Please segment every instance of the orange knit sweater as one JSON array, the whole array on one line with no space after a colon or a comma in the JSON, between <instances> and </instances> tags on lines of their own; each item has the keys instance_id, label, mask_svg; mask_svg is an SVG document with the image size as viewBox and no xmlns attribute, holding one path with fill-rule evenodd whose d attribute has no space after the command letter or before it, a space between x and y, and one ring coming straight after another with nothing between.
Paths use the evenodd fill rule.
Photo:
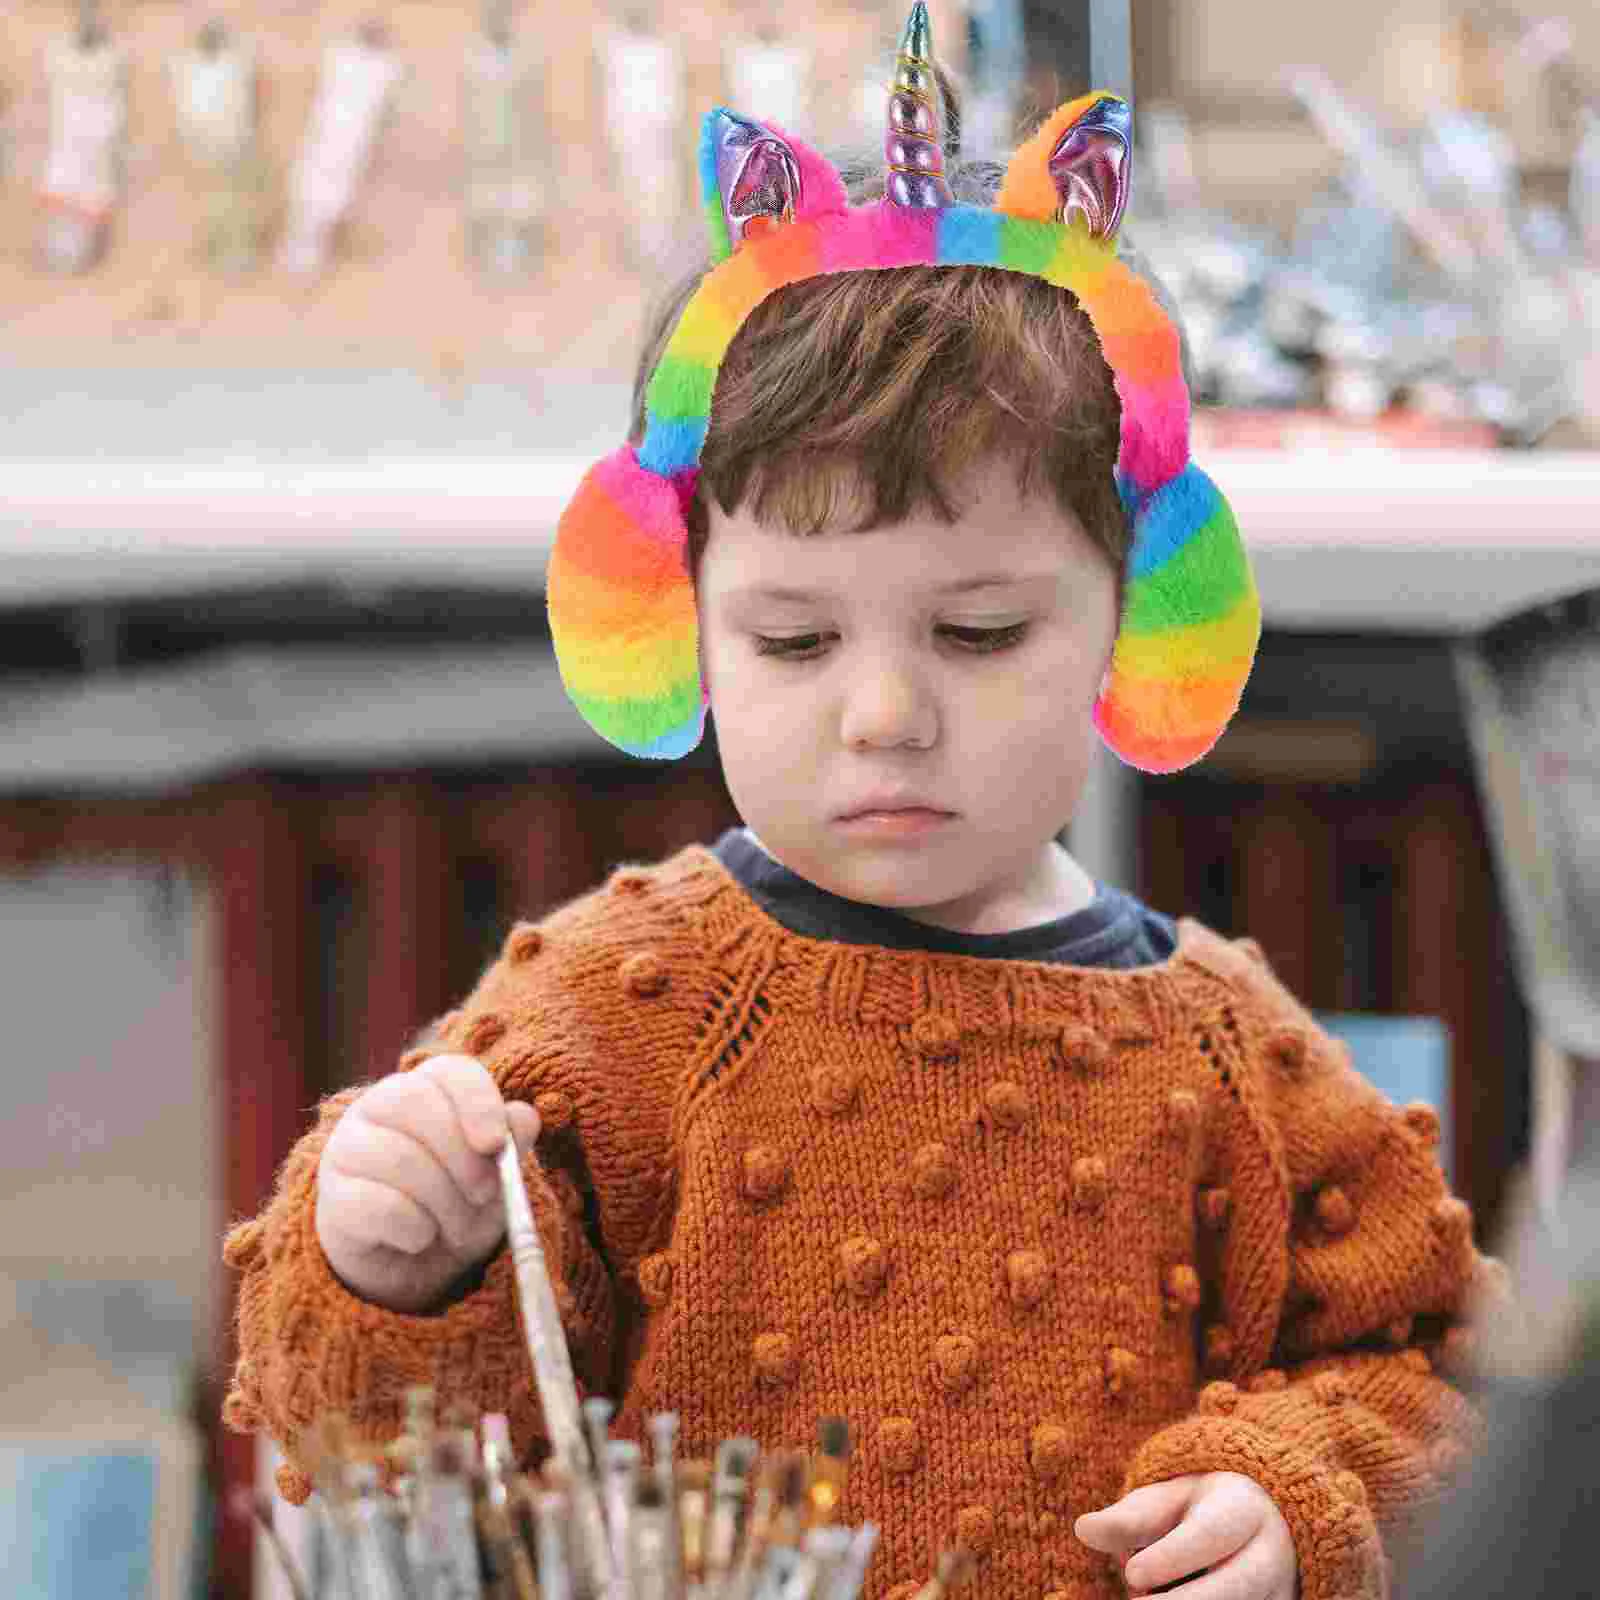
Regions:
<instances>
[{"instance_id":1,"label":"orange knit sweater","mask_svg":"<svg viewBox=\"0 0 1600 1600\"><path fill-rule=\"evenodd\" d=\"M637 1438L650 1411L678 1410L686 1452L708 1456L718 1438L748 1431L770 1445L811 1443L819 1415L843 1414L856 1441L844 1513L883 1529L868 1596L908 1595L954 1538L981 1556L979 1592L999 1600L1097 1600L1124 1592L1115 1565L1075 1540L1072 1519L1136 1485L1192 1471L1238 1470L1268 1489L1293 1530L1304 1600L1378 1596L1388 1588L1382 1535L1412 1531L1478 1435L1477 1413L1435 1370L1460 1350L1468 1290L1498 1276L1474 1250L1468 1208L1448 1194L1432 1150L1439 1126L1426 1108L1397 1109L1368 1086L1245 942L1230 943L1188 919L1168 962L1122 971L885 949L802 938L768 918L709 851L694 846L653 868L629 868L536 925L519 925L469 998L401 1068L443 1048L482 1058L508 1095L534 1101L545 1128L527 1173L581 1382L620 1399L618 1431ZM506 1251L469 1295L433 1317L396 1314L354 1298L332 1275L314 1235L315 1162L350 1092L331 1098L286 1162L268 1208L229 1232L224 1257L240 1271L238 1362L224 1417L236 1430L268 1429L293 1463L306 1426L332 1408L375 1440L394 1436L407 1384L508 1414L525 1456L543 1445ZM279 1480L292 1501L309 1489L295 1464Z\"/></svg>"}]
</instances>

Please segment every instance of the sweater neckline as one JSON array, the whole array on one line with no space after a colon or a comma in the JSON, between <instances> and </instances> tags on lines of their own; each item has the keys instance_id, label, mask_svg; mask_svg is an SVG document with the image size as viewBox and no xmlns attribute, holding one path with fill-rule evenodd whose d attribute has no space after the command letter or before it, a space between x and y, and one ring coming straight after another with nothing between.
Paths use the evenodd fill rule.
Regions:
<instances>
[{"instance_id":1,"label":"sweater neckline","mask_svg":"<svg viewBox=\"0 0 1600 1600\"><path fill-rule=\"evenodd\" d=\"M731 952L754 943L770 953L771 984L781 984L785 1003L810 1007L834 1019L913 1023L922 1017L941 1016L958 1030L990 1031L1008 1028L1061 1030L1064 1013L1078 1017L1095 1032L1114 1039L1146 1038L1167 1032L1206 975L1226 971L1226 960L1207 948L1225 942L1192 918L1177 917L1178 944L1163 962L1128 968L1092 967L1019 958L848 944L813 937L788 929L760 905L709 848L694 843L679 858L684 868L709 891L700 901L712 949Z\"/></svg>"}]
</instances>

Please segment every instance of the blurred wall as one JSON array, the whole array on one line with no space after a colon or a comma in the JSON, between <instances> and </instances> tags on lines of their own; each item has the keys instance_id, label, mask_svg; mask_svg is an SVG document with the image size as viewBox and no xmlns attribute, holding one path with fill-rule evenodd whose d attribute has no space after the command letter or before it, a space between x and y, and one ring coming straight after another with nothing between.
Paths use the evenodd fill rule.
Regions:
<instances>
[{"instance_id":1,"label":"blurred wall","mask_svg":"<svg viewBox=\"0 0 1600 1600\"><path fill-rule=\"evenodd\" d=\"M1136 42L1144 72L1138 91L1147 100L1172 100L1194 120L1197 172L1214 203L1246 219L1272 226L1284 226L1304 199L1307 187L1335 174L1339 163L1309 124L1287 88L1286 75L1297 66L1316 66L1397 133L1413 129L1428 112L1446 104L1466 105L1490 115L1511 133L1528 182L1557 184L1571 155L1572 133L1533 74L1482 49L1471 19L1496 14L1511 21L1558 17L1572 30L1574 57L1593 84L1600 84L1600 9L1590 3L1549 8L1519 0L1485 6L1470 0L1353 0L1331 10L1262 6L1248 0L1133 0Z\"/></svg>"},{"instance_id":2,"label":"blurred wall","mask_svg":"<svg viewBox=\"0 0 1600 1600\"><path fill-rule=\"evenodd\" d=\"M53 364L90 355L106 365L176 360L288 368L401 363L451 383L464 367L551 367L586 376L631 366L642 299L657 274L631 268L618 244L630 177L610 156L596 48L610 22L628 11L666 14L683 58L682 199L687 247L697 242L692 150L700 112L731 95L727 46L767 23L811 49L811 105L795 131L834 144L850 136L862 75L886 67L905 8L903 0L703 0L686 7L575 0L558 8L512 6L548 61L544 108L556 193L542 266L531 279L497 283L474 276L465 259L462 222L461 56L481 11L471 0L294 4L223 0L209 7L169 0L101 10L132 59L126 185L106 259L83 278L55 279L35 262L38 186L48 147L45 48L75 25L76 4L44 0L7 9L0 42L0 304L7 309L0 347L14 358ZM1496 87L1462 50L1455 19L1482 6L1449 0L1350 0L1332 11L1259 6L1252 0L1131 0L1138 97L1175 100L1194 116L1199 173L1215 200L1244 218L1281 224L1334 162L1287 92L1285 70L1312 61L1393 126L1407 127L1441 99L1474 103L1504 93L1503 115L1531 167L1555 170L1569 143L1529 82ZM410 70L343 233L336 269L306 283L268 263L238 280L208 270L198 248L197 179L177 135L167 63L214 14L255 40L261 68L260 120L274 206L279 210L314 97L324 44L376 14ZM940 0L933 9L939 51L958 71L964 66L965 31L960 0ZM1577 59L1600 75L1600 10L1570 7ZM1537 16L1520 2L1500 11Z\"/></svg>"},{"instance_id":3,"label":"blurred wall","mask_svg":"<svg viewBox=\"0 0 1600 1600\"><path fill-rule=\"evenodd\" d=\"M40 0L6 8L0 34L0 129L10 153L0 186L0 347L31 362L93 357L109 365L209 361L279 368L401 364L451 377L464 365L555 364L587 374L631 364L643 288L619 249L618 174L610 164L595 51L601 28L630 8L597 0L510 8L547 58L545 109L557 191L543 264L535 278L503 285L477 278L466 263L462 223L461 70L464 49L482 10L473 0L327 0L314 6L231 0L204 7L170 0L100 10L131 61L126 188L104 261L80 278L55 278L34 261L38 185L50 142L45 48L76 27L77 4ZM394 106L343 234L335 271L301 282L270 262L238 280L211 272L199 254L197 180L178 136L167 63L216 14L257 44L261 140L279 213L316 90L324 45L378 15L411 73ZM693 152L700 114L728 96L723 46L774 9L729 0L669 8L685 64L681 199L689 241L698 244ZM783 12L788 28L801 23L815 54L816 100L845 102L867 55L891 53L904 10L897 0L805 0Z\"/></svg>"},{"instance_id":4,"label":"blurred wall","mask_svg":"<svg viewBox=\"0 0 1600 1600\"><path fill-rule=\"evenodd\" d=\"M6 1019L5 1069L0 1075L0 1274L17 1280L20 1306L49 1337L77 1337L126 1370L144 1367L156 1386L163 1366L187 1364L207 1337L219 1267L215 1094L208 1046L209 988L205 905L186 876L157 867L79 862L0 878L0 1011Z\"/></svg>"}]
</instances>

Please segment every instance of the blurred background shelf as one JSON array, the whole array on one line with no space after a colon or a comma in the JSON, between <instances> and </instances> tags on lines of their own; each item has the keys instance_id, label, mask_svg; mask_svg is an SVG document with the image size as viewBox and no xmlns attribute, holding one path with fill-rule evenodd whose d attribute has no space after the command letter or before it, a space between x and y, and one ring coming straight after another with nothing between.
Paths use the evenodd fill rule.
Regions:
<instances>
[{"instance_id":1,"label":"blurred background shelf","mask_svg":"<svg viewBox=\"0 0 1600 1600\"><path fill-rule=\"evenodd\" d=\"M313 582L364 590L454 586L529 596L540 592L556 519L584 468L614 441L623 400L595 420L580 449L539 447L540 429L523 424L525 438L489 451L494 413L514 410L513 397L489 393L468 401L431 434L396 427L383 447L329 431L315 450L305 437L251 437L234 451L130 454L126 429L91 429L93 438L125 442L85 456L4 452L5 492L0 501L0 610L159 601L181 606L186 595ZM1228 495L1255 563L1268 627L1449 633L1474 630L1530 603L1600 580L1600 453L1393 449L1372 438L1348 436L1318 448L1196 451ZM303 387L298 414L382 415L374 398L407 394L412 382L395 377L319 397Z\"/></svg>"}]
</instances>

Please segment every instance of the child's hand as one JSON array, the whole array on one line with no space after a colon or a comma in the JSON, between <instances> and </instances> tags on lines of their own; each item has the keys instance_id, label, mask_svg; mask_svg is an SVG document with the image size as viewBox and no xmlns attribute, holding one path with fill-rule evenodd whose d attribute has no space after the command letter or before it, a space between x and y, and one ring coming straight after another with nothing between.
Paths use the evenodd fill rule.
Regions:
<instances>
[{"instance_id":1,"label":"child's hand","mask_svg":"<svg viewBox=\"0 0 1600 1600\"><path fill-rule=\"evenodd\" d=\"M1297 1560L1289 1527L1271 1497L1251 1478L1230 1471L1188 1475L1138 1488L1108 1507L1077 1518L1075 1535L1090 1547L1112 1555L1122 1562L1130 1593L1136 1596L1167 1589L1184 1600L1294 1600L1298 1586Z\"/></svg>"},{"instance_id":2,"label":"child's hand","mask_svg":"<svg viewBox=\"0 0 1600 1600\"><path fill-rule=\"evenodd\" d=\"M384 1077L350 1103L323 1149L317 1176L316 1231L332 1270L356 1295L396 1311L418 1312L438 1304L446 1289L495 1251L506 1229L496 1159L509 1129L521 1149L530 1149L539 1132L539 1118L531 1104L504 1101L492 1076L475 1058L459 1055L438 1055L411 1071Z\"/></svg>"}]
</instances>

